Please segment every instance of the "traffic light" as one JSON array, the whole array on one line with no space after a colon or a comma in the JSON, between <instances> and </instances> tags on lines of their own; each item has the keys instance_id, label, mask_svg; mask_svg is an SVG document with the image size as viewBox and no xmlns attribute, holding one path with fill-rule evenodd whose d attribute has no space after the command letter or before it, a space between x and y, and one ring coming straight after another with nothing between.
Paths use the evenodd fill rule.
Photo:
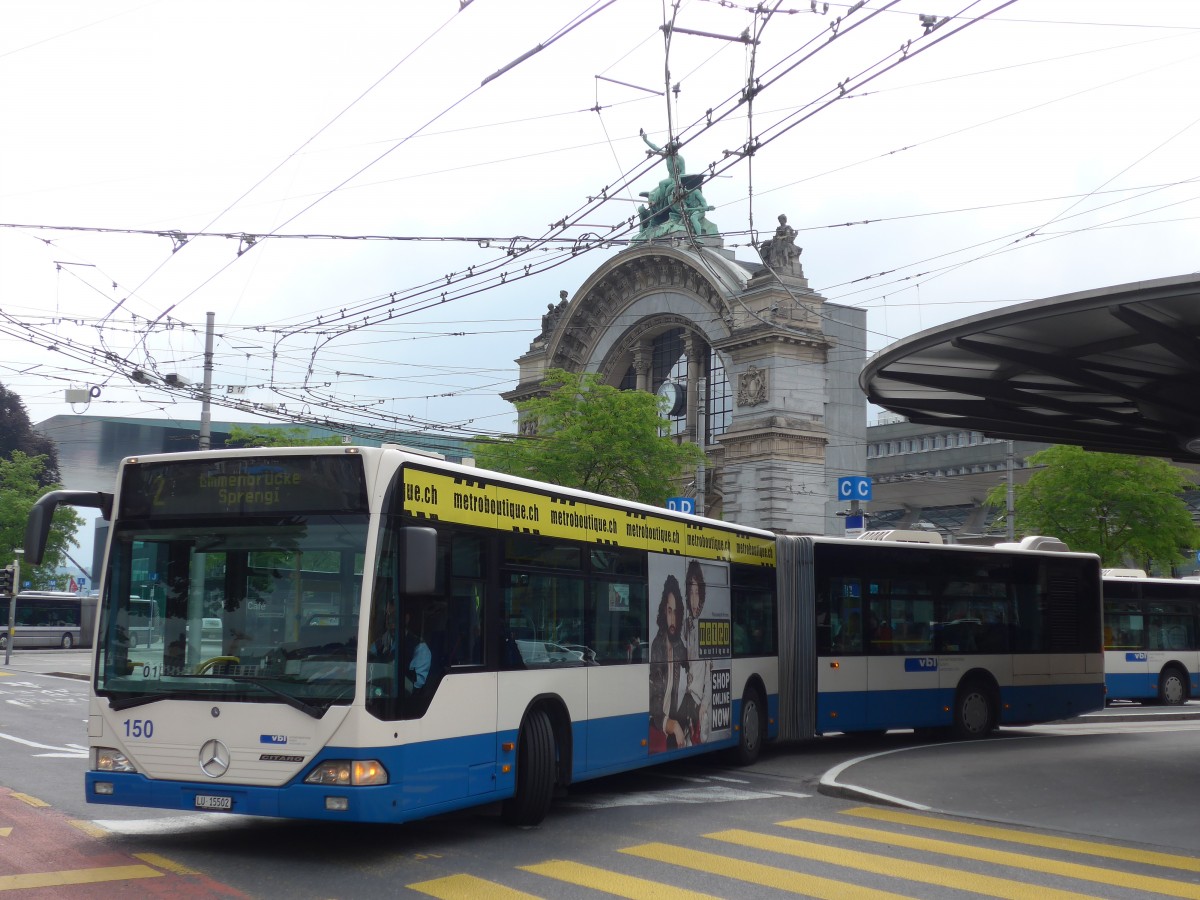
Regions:
<instances>
[{"instance_id":1,"label":"traffic light","mask_svg":"<svg viewBox=\"0 0 1200 900\"><path fill-rule=\"evenodd\" d=\"M10 565L0 571L0 595L11 595L13 590L13 567Z\"/></svg>"}]
</instances>

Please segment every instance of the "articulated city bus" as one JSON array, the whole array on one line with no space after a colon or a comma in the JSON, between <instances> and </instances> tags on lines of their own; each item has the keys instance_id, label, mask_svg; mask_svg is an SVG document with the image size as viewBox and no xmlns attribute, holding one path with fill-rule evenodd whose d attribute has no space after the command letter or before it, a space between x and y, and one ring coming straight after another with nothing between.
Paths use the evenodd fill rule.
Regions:
<instances>
[{"instance_id":1,"label":"articulated city bus","mask_svg":"<svg viewBox=\"0 0 1200 900\"><path fill-rule=\"evenodd\" d=\"M1107 696L1109 700L1137 700L1172 705L1184 704L1190 697L1200 696L1200 643L1197 626L1200 615L1200 581L1146 577L1145 573L1136 570L1134 575L1106 574L1103 581L1104 600Z\"/></svg>"},{"instance_id":2,"label":"articulated city bus","mask_svg":"<svg viewBox=\"0 0 1200 900\"><path fill-rule=\"evenodd\" d=\"M128 458L120 466L114 495L61 491L46 495L31 512L25 557L36 565L57 504L97 506L110 521L89 710L90 767L85 779L88 802L350 821L399 822L501 800L506 819L527 826L543 819L555 790L583 780L720 749L742 764L754 762L765 740L926 726L982 738L998 725L1055 719L1103 706L1098 559L1094 556L791 537L479 470L391 446L217 451ZM131 640L131 624L147 619L140 597L161 594L150 641Z\"/></svg>"},{"instance_id":3,"label":"articulated city bus","mask_svg":"<svg viewBox=\"0 0 1200 900\"><path fill-rule=\"evenodd\" d=\"M78 594L52 591L22 591L15 597L15 612L11 637L13 648L35 648L58 647L68 649L81 645L81 599ZM0 603L0 651L6 649L10 640L9 623L9 603L4 601Z\"/></svg>"}]
</instances>

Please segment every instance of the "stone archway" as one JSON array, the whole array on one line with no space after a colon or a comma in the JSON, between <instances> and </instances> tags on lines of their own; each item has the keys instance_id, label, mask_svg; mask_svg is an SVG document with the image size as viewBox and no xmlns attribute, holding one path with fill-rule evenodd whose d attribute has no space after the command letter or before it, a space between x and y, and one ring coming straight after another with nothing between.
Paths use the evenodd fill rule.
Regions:
<instances>
[{"instance_id":1,"label":"stone archway","mask_svg":"<svg viewBox=\"0 0 1200 900\"><path fill-rule=\"evenodd\" d=\"M701 506L708 515L788 533L836 533L831 478L865 471L865 402L855 382L864 358L865 312L831 305L810 289L794 256L783 273L740 261L711 236L689 247L681 242L643 242L619 253L594 272L571 298L550 306L541 332L519 360L520 383L503 397L515 402L535 395L548 368L599 373L606 383L619 387L672 392L671 382L682 391L680 414L674 417L677 438L702 443L708 462Z\"/></svg>"}]
</instances>

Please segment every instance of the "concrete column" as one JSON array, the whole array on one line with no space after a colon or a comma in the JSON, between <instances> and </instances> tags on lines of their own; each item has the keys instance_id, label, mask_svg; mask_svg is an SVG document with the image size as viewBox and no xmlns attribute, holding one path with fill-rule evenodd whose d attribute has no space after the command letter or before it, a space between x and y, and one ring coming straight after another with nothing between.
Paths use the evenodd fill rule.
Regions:
<instances>
[{"instance_id":1,"label":"concrete column","mask_svg":"<svg viewBox=\"0 0 1200 900\"><path fill-rule=\"evenodd\" d=\"M642 342L635 351L632 364L636 374L636 390L651 392L650 376L653 350L652 345L647 342Z\"/></svg>"},{"instance_id":2,"label":"concrete column","mask_svg":"<svg viewBox=\"0 0 1200 900\"><path fill-rule=\"evenodd\" d=\"M685 436L689 441L702 444L703 439L698 430L700 421L699 404L704 401L700 394L700 386L704 373L703 356L707 349L707 345L699 335L690 332L685 339L685 351L687 355L686 416L686 427Z\"/></svg>"}]
</instances>

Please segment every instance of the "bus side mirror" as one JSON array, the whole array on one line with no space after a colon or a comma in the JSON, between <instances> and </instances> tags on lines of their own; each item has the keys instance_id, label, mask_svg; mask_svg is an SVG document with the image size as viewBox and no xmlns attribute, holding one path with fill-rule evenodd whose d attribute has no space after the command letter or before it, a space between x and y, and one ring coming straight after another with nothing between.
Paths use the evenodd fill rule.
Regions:
<instances>
[{"instance_id":1,"label":"bus side mirror","mask_svg":"<svg viewBox=\"0 0 1200 900\"><path fill-rule=\"evenodd\" d=\"M48 539L54 512L59 505L96 508L100 510L103 518L110 519L114 495L109 493L59 490L49 492L38 499L31 509L27 520L24 541L24 560L32 565L41 564Z\"/></svg>"},{"instance_id":2,"label":"bus side mirror","mask_svg":"<svg viewBox=\"0 0 1200 900\"><path fill-rule=\"evenodd\" d=\"M403 546L404 578L404 593L410 595L431 594L436 591L437 532L434 528L411 526L400 529Z\"/></svg>"}]
</instances>

